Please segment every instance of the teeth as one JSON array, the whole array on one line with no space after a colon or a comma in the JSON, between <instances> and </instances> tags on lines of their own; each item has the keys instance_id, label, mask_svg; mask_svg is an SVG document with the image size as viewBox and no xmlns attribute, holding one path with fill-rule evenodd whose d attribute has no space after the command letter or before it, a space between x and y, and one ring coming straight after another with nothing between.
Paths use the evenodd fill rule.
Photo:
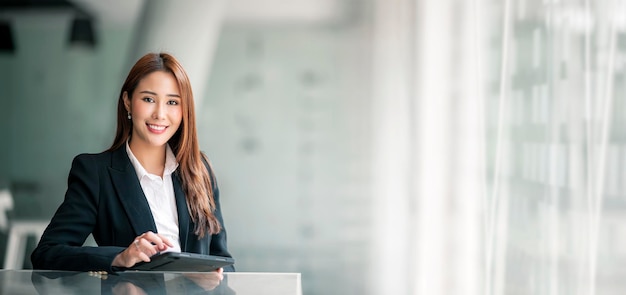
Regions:
<instances>
[{"instance_id":1,"label":"teeth","mask_svg":"<svg viewBox=\"0 0 626 295\"><path fill-rule=\"evenodd\" d=\"M165 129L166 128L165 126L161 126L153 125L148 124L148 126L152 129L154 129L160 131Z\"/></svg>"}]
</instances>

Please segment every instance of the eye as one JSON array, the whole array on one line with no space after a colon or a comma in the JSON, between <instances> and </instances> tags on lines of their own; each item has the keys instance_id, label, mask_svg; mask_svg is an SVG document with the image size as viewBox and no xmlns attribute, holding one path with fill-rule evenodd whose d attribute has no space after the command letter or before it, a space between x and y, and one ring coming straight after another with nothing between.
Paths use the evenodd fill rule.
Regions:
<instances>
[{"instance_id":1,"label":"eye","mask_svg":"<svg viewBox=\"0 0 626 295\"><path fill-rule=\"evenodd\" d=\"M154 102L154 99L150 97L145 97L144 96L143 101L148 102Z\"/></svg>"},{"instance_id":2,"label":"eye","mask_svg":"<svg viewBox=\"0 0 626 295\"><path fill-rule=\"evenodd\" d=\"M170 100L166 103L169 105L177 105L180 103L176 100Z\"/></svg>"}]
</instances>

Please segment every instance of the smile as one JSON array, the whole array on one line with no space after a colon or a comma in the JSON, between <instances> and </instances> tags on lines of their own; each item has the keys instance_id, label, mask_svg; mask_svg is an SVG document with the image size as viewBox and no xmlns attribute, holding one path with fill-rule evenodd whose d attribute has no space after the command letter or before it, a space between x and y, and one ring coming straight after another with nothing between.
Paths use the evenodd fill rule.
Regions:
<instances>
[{"instance_id":1,"label":"smile","mask_svg":"<svg viewBox=\"0 0 626 295\"><path fill-rule=\"evenodd\" d=\"M168 126L154 125L150 124L146 124L149 130L150 131L154 133L160 133L164 132L167 127Z\"/></svg>"}]
</instances>

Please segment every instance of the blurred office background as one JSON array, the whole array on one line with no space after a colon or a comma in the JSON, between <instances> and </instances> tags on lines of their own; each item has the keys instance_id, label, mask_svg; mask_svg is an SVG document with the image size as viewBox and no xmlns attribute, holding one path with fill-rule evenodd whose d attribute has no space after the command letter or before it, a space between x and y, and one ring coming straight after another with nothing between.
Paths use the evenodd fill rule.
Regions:
<instances>
[{"instance_id":1,"label":"blurred office background","mask_svg":"<svg viewBox=\"0 0 626 295\"><path fill-rule=\"evenodd\" d=\"M103 151L112 143L117 93L132 63L147 51L169 51L178 57L191 75L196 100L201 144L217 170L230 248L240 272L302 272L304 294L621 294L626 288L626 111L626 2L615 0L229 0L184 1L0 0L2 47L0 62L0 189L10 190L13 204L7 212L8 221L0 234L0 253L4 253L8 230L16 220L48 220L62 199L72 158L79 153ZM93 39L70 38L77 17L92 25ZM26 251L32 250L35 241L32 237Z\"/></svg>"}]
</instances>

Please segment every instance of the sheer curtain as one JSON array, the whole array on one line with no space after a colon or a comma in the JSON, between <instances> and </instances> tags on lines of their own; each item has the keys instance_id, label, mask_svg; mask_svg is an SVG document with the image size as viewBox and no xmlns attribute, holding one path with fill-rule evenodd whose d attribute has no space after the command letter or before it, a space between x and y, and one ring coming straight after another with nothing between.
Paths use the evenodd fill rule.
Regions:
<instances>
[{"instance_id":1,"label":"sheer curtain","mask_svg":"<svg viewBox=\"0 0 626 295\"><path fill-rule=\"evenodd\" d=\"M375 195L383 194L392 205L375 200L374 205L390 208L374 217L380 226L375 232L403 243L403 247L387 241L373 243L375 251L396 250L388 258L404 257L402 262L380 262L373 270L401 269L402 275L384 277L375 287L381 292L390 288L404 294L618 294L626 289L626 186L625 182L626 142L626 1L460 0L426 1L376 1L374 54L374 109L396 109L396 114L377 113L374 117L380 128L375 131L374 170L376 174L409 176L395 179L375 178ZM388 35L399 32L407 33L390 45ZM381 79L390 75L407 83L396 83ZM403 131L394 137L389 135L392 129ZM389 67L390 63L403 64L395 68Z\"/></svg>"},{"instance_id":2,"label":"sheer curtain","mask_svg":"<svg viewBox=\"0 0 626 295\"><path fill-rule=\"evenodd\" d=\"M484 45L486 71L484 82L487 86L485 111L487 192L485 206L485 294L619 294L626 286L619 278L626 274L623 269L624 251L620 249L626 236L626 232L621 225L626 219L623 179L624 128L623 113L626 41L624 37L626 9L623 1L484 1L479 8L498 7L485 16L485 31L493 42Z\"/></svg>"}]
</instances>

